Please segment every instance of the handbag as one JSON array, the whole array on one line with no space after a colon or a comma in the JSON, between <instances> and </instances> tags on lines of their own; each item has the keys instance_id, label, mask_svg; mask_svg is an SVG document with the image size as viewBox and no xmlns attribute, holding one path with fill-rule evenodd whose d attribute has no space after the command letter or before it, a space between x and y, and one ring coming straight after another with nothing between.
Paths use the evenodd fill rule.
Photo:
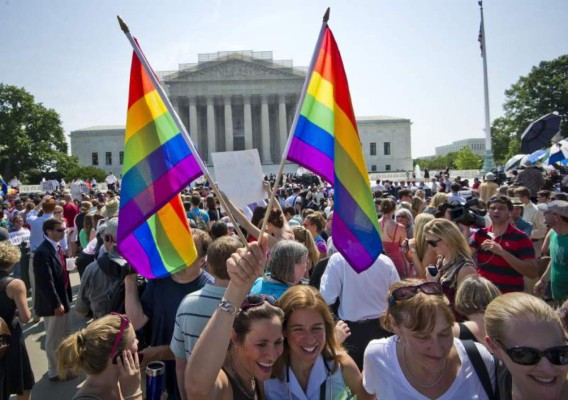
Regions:
<instances>
[{"instance_id":1,"label":"handbag","mask_svg":"<svg viewBox=\"0 0 568 400\"><path fill-rule=\"evenodd\" d=\"M10 329L8 323L0 316L0 359L3 359L11 344L12 340ZM7 285L13 279L7 277L2 280L2 282L0 285L0 292L4 291Z\"/></svg>"}]
</instances>

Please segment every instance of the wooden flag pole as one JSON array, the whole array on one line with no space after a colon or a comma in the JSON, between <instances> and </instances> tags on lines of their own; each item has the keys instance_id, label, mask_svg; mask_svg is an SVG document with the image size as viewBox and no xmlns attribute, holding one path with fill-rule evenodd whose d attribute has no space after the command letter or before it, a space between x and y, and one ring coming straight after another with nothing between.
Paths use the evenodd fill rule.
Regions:
<instances>
[{"instance_id":1,"label":"wooden flag pole","mask_svg":"<svg viewBox=\"0 0 568 400\"><path fill-rule=\"evenodd\" d=\"M283 152L281 162L277 174L270 198L269 199L266 212L262 223L259 238L264 234L272 205L275 200L275 195L278 188L279 182L282 177L284 166L294 132L296 128L301 108L307 91L307 87L312 74L313 70L326 28L330 13L330 8L328 7L323 17L322 25L320 31L309 66L303 86L301 94L290 130L285 148Z\"/></svg>"},{"instance_id":2,"label":"wooden flag pole","mask_svg":"<svg viewBox=\"0 0 568 400\"><path fill-rule=\"evenodd\" d=\"M138 45L131 35L128 27L121 17L117 16L120 27L128 39L144 68L147 74L160 96L170 114L171 114L176 125L194 156L203 173L210 183L213 190L220 202L222 207L226 210L227 214L232 222L239 237L248 250L249 248L248 243L239 226L222 196L216 184L209 173L208 169L201 158L190 137L190 136L164 91L158 79ZM259 235L259 240L263 236Z\"/></svg>"}]
</instances>

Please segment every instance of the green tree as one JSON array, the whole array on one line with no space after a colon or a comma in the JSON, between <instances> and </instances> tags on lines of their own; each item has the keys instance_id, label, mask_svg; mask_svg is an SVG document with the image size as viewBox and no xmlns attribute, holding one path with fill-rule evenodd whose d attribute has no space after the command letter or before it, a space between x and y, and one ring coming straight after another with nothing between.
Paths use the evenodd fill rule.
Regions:
<instances>
[{"instance_id":1,"label":"green tree","mask_svg":"<svg viewBox=\"0 0 568 400\"><path fill-rule=\"evenodd\" d=\"M457 169L464 170L473 169L477 169L481 167L482 160L481 156L480 156L473 152L469 146L463 146L457 154L455 160L455 164Z\"/></svg>"},{"instance_id":2,"label":"green tree","mask_svg":"<svg viewBox=\"0 0 568 400\"><path fill-rule=\"evenodd\" d=\"M448 167L455 168L455 158L458 153L448 153L447 155L439 156L430 159L424 160L425 159L418 160L414 160L414 165L419 165L421 169L427 168L431 171L444 170Z\"/></svg>"},{"instance_id":3,"label":"green tree","mask_svg":"<svg viewBox=\"0 0 568 400\"><path fill-rule=\"evenodd\" d=\"M506 100L503 106L505 112L504 116L493 121L492 128L493 149L496 162L502 163L506 160L508 155L518 154L518 149L512 154L515 149L510 146L511 139L520 137L523 132L530 123L544 115L557 111L562 120L561 133L563 137L568 137L568 54L551 61L543 61L537 66L533 67L528 75L522 77L505 92Z\"/></svg>"},{"instance_id":4,"label":"green tree","mask_svg":"<svg viewBox=\"0 0 568 400\"><path fill-rule=\"evenodd\" d=\"M63 162L67 160L67 144L65 140L64 133L58 113L52 109L48 109L40 103L36 103L33 96L24 89L0 83L0 173L8 179L15 175L24 177L33 171L49 172L57 168L58 161Z\"/></svg>"}]
</instances>

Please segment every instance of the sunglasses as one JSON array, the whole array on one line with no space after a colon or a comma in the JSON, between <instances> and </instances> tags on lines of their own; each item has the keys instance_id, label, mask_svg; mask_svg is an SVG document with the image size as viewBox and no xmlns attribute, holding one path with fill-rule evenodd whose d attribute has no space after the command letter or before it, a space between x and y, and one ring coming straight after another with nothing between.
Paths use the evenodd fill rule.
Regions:
<instances>
[{"instance_id":1,"label":"sunglasses","mask_svg":"<svg viewBox=\"0 0 568 400\"><path fill-rule=\"evenodd\" d=\"M113 360L117 354L117 347L121 340L124 334L124 332L126 328L130 323L129 319L124 315L123 315L119 313L112 312L111 315L115 315L120 317L121 321L120 329L119 332L116 337L111 350L110 356Z\"/></svg>"},{"instance_id":2,"label":"sunglasses","mask_svg":"<svg viewBox=\"0 0 568 400\"><path fill-rule=\"evenodd\" d=\"M65 229L61 228L57 228L59 229L54 229L54 231L61 233L65 232Z\"/></svg>"},{"instance_id":3,"label":"sunglasses","mask_svg":"<svg viewBox=\"0 0 568 400\"><path fill-rule=\"evenodd\" d=\"M426 241L431 247L436 248L439 242L443 240L441 239L437 239L439 240L426 240Z\"/></svg>"},{"instance_id":4,"label":"sunglasses","mask_svg":"<svg viewBox=\"0 0 568 400\"><path fill-rule=\"evenodd\" d=\"M391 295L389 302L389 305L393 305L395 302L407 300L412 298L419 292L429 295L443 295L443 290L441 284L437 282L425 282L418 285L400 287L394 290Z\"/></svg>"},{"instance_id":5,"label":"sunglasses","mask_svg":"<svg viewBox=\"0 0 568 400\"><path fill-rule=\"evenodd\" d=\"M539 363L542 357L546 357L552 365L568 365L568 345L558 346L549 348L543 351L529 347L516 347L506 348L500 341L495 340L502 348L514 363L521 365L531 366Z\"/></svg>"},{"instance_id":6,"label":"sunglasses","mask_svg":"<svg viewBox=\"0 0 568 400\"><path fill-rule=\"evenodd\" d=\"M241 311L245 311L251 308L257 307L262 305L266 300L270 305L274 306L278 306L277 300L274 296L270 295L256 294L248 294L245 298L241 306Z\"/></svg>"}]
</instances>

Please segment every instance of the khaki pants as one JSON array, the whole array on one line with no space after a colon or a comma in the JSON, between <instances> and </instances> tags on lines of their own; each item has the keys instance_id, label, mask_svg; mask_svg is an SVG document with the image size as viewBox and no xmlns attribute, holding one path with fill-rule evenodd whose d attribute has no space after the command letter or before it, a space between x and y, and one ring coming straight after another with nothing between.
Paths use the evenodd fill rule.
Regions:
<instances>
[{"instance_id":1,"label":"khaki pants","mask_svg":"<svg viewBox=\"0 0 568 400\"><path fill-rule=\"evenodd\" d=\"M44 322L46 335L45 342L45 349L48 361L48 378L52 378L57 376L57 364L56 351L62 340L70 334L71 322L71 313L67 312L62 316L52 316L44 317Z\"/></svg>"}]
</instances>

